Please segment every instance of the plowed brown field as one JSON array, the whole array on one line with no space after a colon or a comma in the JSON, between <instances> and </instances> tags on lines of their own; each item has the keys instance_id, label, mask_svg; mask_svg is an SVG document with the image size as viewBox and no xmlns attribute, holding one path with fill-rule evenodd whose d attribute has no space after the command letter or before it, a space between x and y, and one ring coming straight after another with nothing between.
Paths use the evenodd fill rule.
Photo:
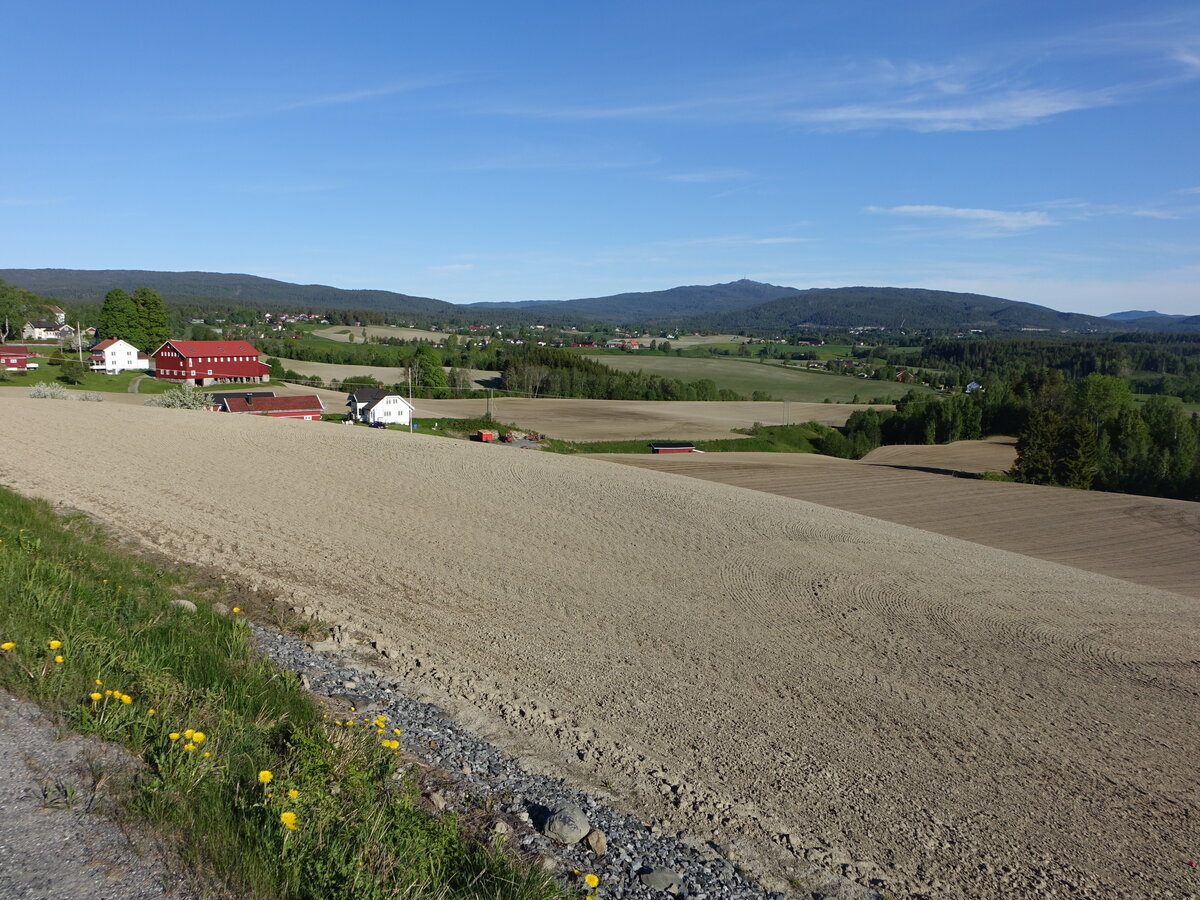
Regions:
<instances>
[{"instance_id":1,"label":"plowed brown field","mask_svg":"<svg viewBox=\"0 0 1200 900\"><path fill-rule=\"evenodd\" d=\"M902 467L923 468L970 473L993 472L1005 472L1012 467L1016 459L1016 439L1008 437L993 437L982 440L962 441L941 445L892 445L878 447L861 459L862 463Z\"/></svg>"},{"instance_id":2,"label":"plowed brown field","mask_svg":"<svg viewBox=\"0 0 1200 900\"><path fill-rule=\"evenodd\" d=\"M0 481L88 512L178 558L213 567L349 625L395 651L384 665L498 728L499 739L554 771L609 786L633 808L705 838L738 841L738 857L804 884L813 864L873 879L898 897L923 892L937 897L1128 896L1195 892L1200 794L1197 778L1200 616L1195 599L779 496L593 460L314 423L127 406L0 398Z\"/></svg>"},{"instance_id":3,"label":"plowed brown field","mask_svg":"<svg viewBox=\"0 0 1200 900\"><path fill-rule=\"evenodd\" d=\"M594 458L736 486L820 504L1200 598L1200 504L1176 500L967 479L807 454L722 453L657 456L603 455ZM959 460L969 460L975 452L968 449Z\"/></svg>"},{"instance_id":4,"label":"plowed brown field","mask_svg":"<svg viewBox=\"0 0 1200 900\"><path fill-rule=\"evenodd\" d=\"M629 439L698 440L740 437L730 431L736 427L750 427L756 422L769 425L814 421L830 425L843 425L852 412L868 407L861 405L788 402L716 401L673 402L561 399L496 398L493 402L494 415L498 420L537 430L556 438L574 441L620 440ZM414 400L418 416L474 417L482 415L488 407L486 400Z\"/></svg>"}]
</instances>

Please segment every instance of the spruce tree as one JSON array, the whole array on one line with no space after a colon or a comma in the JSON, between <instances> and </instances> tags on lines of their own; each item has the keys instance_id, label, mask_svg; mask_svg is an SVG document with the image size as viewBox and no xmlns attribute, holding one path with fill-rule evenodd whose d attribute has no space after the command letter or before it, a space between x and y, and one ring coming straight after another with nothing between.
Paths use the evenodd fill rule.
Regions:
<instances>
[{"instance_id":1,"label":"spruce tree","mask_svg":"<svg viewBox=\"0 0 1200 900\"><path fill-rule=\"evenodd\" d=\"M134 292L132 299L137 309L142 344L137 345L140 349L151 354L170 337L170 333L163 299L157 291L144 287L139 287Z\"/></svg>"},{"instance_id":2,"label":"spruce tree","mask_svg":"<svg viewBox=\"0 0 1200 900\"><path fill-rule=\"evenodd\" d=\"M138 310L133 300L126 292L118 288L108 291L98 316L97 337L102 339L113 338L124 339L141 350L145 350L142 329Z\"/></svg>"}]
</instances>

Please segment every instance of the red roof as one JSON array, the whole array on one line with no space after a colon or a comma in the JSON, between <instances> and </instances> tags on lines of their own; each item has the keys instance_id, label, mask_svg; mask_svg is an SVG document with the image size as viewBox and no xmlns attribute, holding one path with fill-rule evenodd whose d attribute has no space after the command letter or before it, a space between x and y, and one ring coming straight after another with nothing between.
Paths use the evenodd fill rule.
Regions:
<instances>
[{"instance_id":1,"label":"red roof","mask_svg":"<svg viewBox=\"0 0 1200 900\"><path fill-rule=\"evenodd\" d=\"M238 355L258 357L258 352L249 342L240 340L220 341L186 341L172 340L166 342L163 346L170 345L182 355L187 358L206 356L219 356Z\"/></svg>"},{"instance_id":2,"label":"red roof","mask_svg":"<svg viewBox=\"0 0 1200 900\"><path fill-rule=\"evenodd\" d=\"M317 395L303 395L301 396L271 397L252 397L248 400L240 396L227 396L223 398L226 411L233 413L261 413L291 411L323 411L323 403Z\"/></svg>"},{"instance_id":3,"label":"red roof","mask_svg":"<svg viewBox=\"0 0 1200 900\"><path fill-rule=\"evenodd\" d=\"M104 340L92 347L92 351L102 351L114 345L121 339L113 337L115 338L109 338Z\"/></svg>"},{"instance_id":4,"label":"red roof","mask_svg":"<svg viewBox=\"0 0 1200 900\"><path fill-rule=\"evenodd\" d=\"M0 353L11 356L23 354L28 357L35 355L30 351L28 347L21 345L2 345L0 348Z\"/></svg>"}]
</instances>

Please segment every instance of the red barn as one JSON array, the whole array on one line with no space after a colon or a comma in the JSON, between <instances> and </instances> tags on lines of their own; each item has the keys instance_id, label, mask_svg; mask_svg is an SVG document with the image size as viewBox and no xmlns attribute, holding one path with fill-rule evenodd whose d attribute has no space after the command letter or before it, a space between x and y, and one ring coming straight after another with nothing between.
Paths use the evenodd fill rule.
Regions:
<instances>
[{"instance_id":1,"label":"red barn","mask_svg":"<svg viewBox=\"0 0 1200 900\"><path fill-rule=\"evenodd\" d=\"M162 380L193 383L200 387L218 383L268 382L270 368L258 360L259 353L248 342L239 340L217 341L186 341L172 340L165 343L153 353L155 377Z\"/></svg>"},{"instance_id":2,"label":"red barn","mask_svg":"<svg viewBox=\"0 0 1200 900\"><path fill-rule=\"evenodd\" d=\"M216 411L245 414L264 415L272 417L286 417L319 421L323 410L323 403L317 395L310 395L277 397L260 393L238 393L226 392L216 396Z\"/></svg>"}]
</instances>

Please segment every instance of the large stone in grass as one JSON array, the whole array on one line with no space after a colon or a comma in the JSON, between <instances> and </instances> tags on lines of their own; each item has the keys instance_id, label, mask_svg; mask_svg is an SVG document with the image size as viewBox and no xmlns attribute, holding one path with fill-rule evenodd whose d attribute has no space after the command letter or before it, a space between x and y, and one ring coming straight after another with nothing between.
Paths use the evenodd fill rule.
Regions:
<instances>
[{"instance_id":1,"label":"large stone in grass","mask_svg":"<svg viewBox=\"0 0 1200 900\"><path fill-rule=\"evenodd\" d=\"M189 612L196 612L197 608L193 602L189 600L181 598L177 598L170 601L171 605Z\"/></svg>"},{"instance_id":2,"label":"large stone in grass","mask_svg":"<svg viewBox=\"0 0 1200 900\"><path fill-rule=\"evenodd\" d=\"M581 808L573 803L565 802L557 805L548 812L543 830L546 836L562 844L571 845L576 843L585 837L591 829L589 821Z\"/></svg>"}]
</instances>

